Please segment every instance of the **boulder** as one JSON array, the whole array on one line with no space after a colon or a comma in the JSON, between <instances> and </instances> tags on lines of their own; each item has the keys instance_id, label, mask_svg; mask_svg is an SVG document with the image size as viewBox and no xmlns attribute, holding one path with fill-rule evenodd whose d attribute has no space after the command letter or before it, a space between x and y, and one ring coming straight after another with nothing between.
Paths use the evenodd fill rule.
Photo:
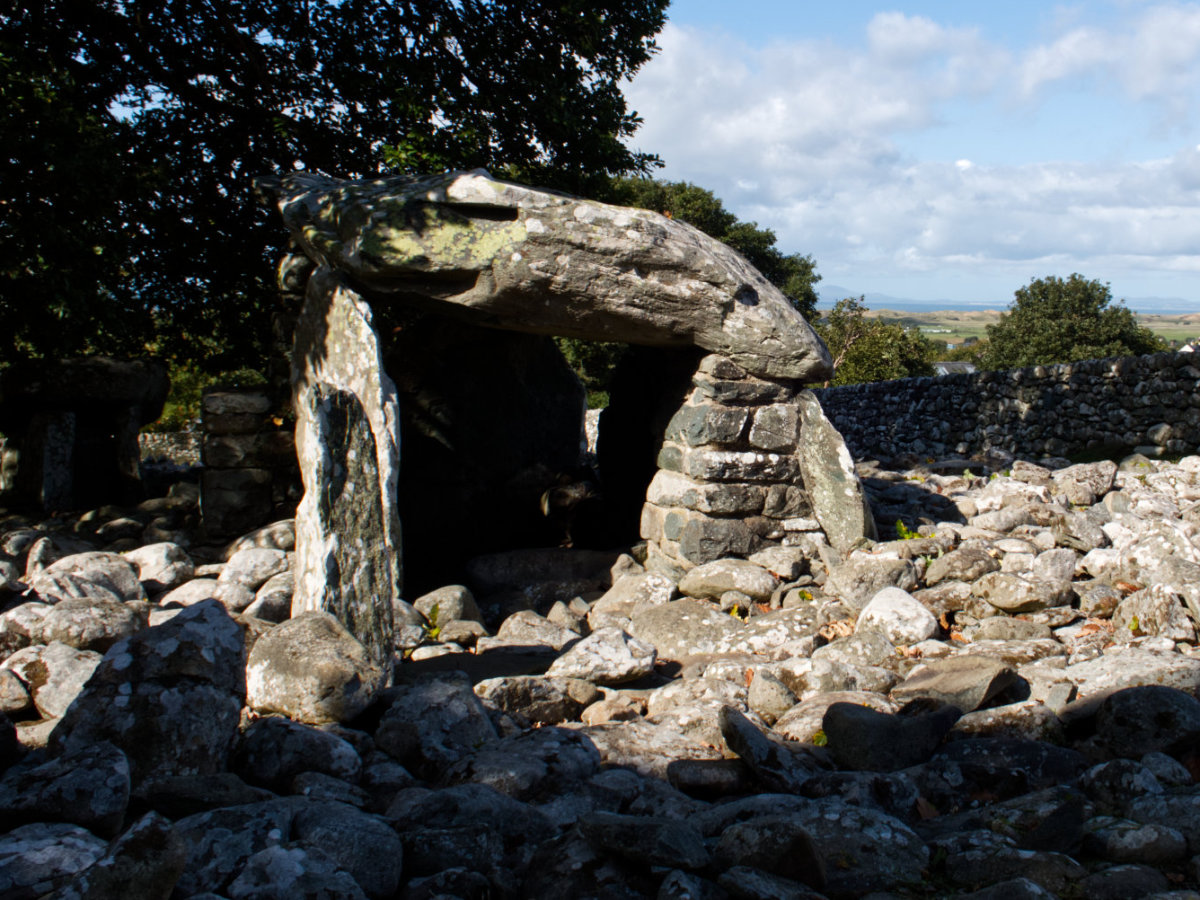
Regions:
<instances>
[{"instance_id":1,"label":"boulder","mask_svg":"<svg viewBox=\"0 0 1200 900\"><path fill-rule=\"evenodd\" d=\"M347 721L365 710L384 685L384 673L362 644L330 613L306 612L272 628L255 643L246 666L247 704L260 713L282 713L299 722L314 724Z\"/></svg>"},{"instance_id":2,"label":"boulder","mask_svg":"<svg viewBox=\"0 0 1200 900\"><path fill-rule=\"evenodd\" d=\"M112 646L51 735L51 748L59 752L79 750L106 739L121 749L129 761L133 786L154 777L224 771L234 742L245 696L245 664L243 631L216 601L206 601L183 611L162 625L147 629Z\"/></svg>"}]
</instances>

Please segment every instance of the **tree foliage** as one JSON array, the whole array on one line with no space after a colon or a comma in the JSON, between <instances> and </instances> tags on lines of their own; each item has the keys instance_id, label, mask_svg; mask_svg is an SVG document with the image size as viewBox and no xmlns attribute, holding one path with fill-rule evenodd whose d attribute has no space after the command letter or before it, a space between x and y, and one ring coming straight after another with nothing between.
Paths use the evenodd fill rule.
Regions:
<instances>
[{"instance_id":1,"label":"tree foliage","mask_svg":"<svg viewBox=\"0 0 1200 900\"><path fill-rule=\"evenodd\" d=\"M832 310L816 324L816 330L825 342L834 360L835 376L829 384L835 386L933 374L932 362L936 354L936 346L916 329L882 322L866 316L869 311L862 299L847 298L837 302Z\"/></svg>"},{"instance_id":2,"label":"tree foliage","mask_svg":"<svg viewBox=\"0 0 1200 900\"><path fill-rule=\"evenodd\" d=\"M6 320L4 355L141 350L147 343L228 366L258 355L269 339L268 313L275 301L274 266L285 237L275 217L253 198L253 178L304 169L342 177L487 166L500 175L580 193L593 193L613 175L650 170L657 158L625 147L640 120L627 108L619 86L651 56L668 0L175 0L11 0L0 9L0 130L7 141L0 174L0 306Z\"/></svg>"},{"instance_id":3,"label":"tree foliage","mask_svg":"<svg viewBox=\"0 0 1200 900\"><path fill-rule=\"evenodd\" d=\"M988 326L988 346L984 362L988 368L1001 369L1127 355L1151 353L1164 349L1163 343L1147 329L1138 325L1134 314L1122 304L1113 305L1109 286L1097 280L1088 280L1076 272L1066 279L1054 276L1034 280L1016 291L1014 302L995 325Z\"/></svg>"}]
</instances>

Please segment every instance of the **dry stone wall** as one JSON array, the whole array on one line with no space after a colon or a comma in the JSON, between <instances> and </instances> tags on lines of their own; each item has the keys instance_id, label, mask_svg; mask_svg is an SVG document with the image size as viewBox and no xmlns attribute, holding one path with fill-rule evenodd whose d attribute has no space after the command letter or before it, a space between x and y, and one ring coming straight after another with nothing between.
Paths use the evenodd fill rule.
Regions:
<instances>
[{"instance_id":1,"label":"dry stone wall","mask_svg":"<svg viewBox=\"0 0 1200 900\"><path fill-rule=\"evenodd\" d=\"M907 456L978 455L997 452L1017 456L1067 456L1088 452L1132 450L1173 455L1194 452L1200 445L1200 362L1190 353L1163 353L1138 357L1121 357L1003 371L904 379L815 391L827 415L844 437L855 456L894 459Z\"/></svg>"}]
</instances>

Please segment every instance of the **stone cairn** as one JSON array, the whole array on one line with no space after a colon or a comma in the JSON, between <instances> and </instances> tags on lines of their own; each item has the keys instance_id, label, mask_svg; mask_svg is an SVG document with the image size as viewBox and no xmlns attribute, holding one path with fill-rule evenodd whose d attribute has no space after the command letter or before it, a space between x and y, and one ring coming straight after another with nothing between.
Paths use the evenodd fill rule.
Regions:
<instances>
[{"instance_id":1,"label":"stone cairn","mask_svg":"<svg viewBox=\"0 0 1200 900\"><path fill-rule=\"evenodd\" d=\"M751 376L738 364L716 354L704 357L692 381L693 389L669 422L641 518L641 532L658 564L683 571L728 556L746 557L769 546L800 547L813 558L826 540L842 551L872 532L869 510L864 506L852 463L839 436L826 421L814 396L789 381L771 381ZM828 489L839 481L841 489Z\"/></svg>"}]
</instances>

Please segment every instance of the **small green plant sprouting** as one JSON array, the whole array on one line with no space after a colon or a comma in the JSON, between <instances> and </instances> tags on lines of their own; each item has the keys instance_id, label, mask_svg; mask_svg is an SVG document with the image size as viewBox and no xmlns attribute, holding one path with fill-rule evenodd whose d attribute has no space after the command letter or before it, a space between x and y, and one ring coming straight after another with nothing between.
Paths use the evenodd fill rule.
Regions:
<instances>
[{"instance_id":1,"label":"small green plant sprouting","mask_svg":"<svg viewBox=\"0 0 1200 900\"><path fill-rule=\"evenodd\" d=\"M908 528L904 523L902 519L897 519L895 526L895 531L900 540L912 540L920 537L919 533Z\"/></svg>"},{"instance_id":2,"label":"small green plant sprouting","mask_svg":"<svg viewBox=\"0 0 1200 900\"><path fill-rule=\"evenodd\" d=\"M962 473L962 477L969 482L976 478L975 474L969 468L965 468Z\"/></svg>"},{"instance_id":3,"label":"small green plant sprouting","mask_svg":"<svg viewBox=\"0 0 1200 900\"><path fill-rule=\"evenodd\" d=\"M436 642L440 635L440 626L438 622L439 616L439 604L435 603L431 608L426 622L422 627L426 639Z\"/></svg>"},{"instance_id":4,"label":"small green plant sprouting","mask_svg":"<svg viewBox=\"0 0 1200 900\"><path fill-rule=\"evenodd\" d=\"M828 738L824 730L819 730L812 736L812 745L822 747L828 745Z\"/></svg>"},{"instance_id":5,"label":"small green plant sprouting","mask_svg":"<svg viewBox=\"0 0 1200 900\"><path fill-rule=\"evenodd\" d=\"M1131 619L1128 625L1128 629L1133 633L1139 632L1140 628L1140 623L1139 619L1135 614Z\"/></svg>"}]
</instances>

